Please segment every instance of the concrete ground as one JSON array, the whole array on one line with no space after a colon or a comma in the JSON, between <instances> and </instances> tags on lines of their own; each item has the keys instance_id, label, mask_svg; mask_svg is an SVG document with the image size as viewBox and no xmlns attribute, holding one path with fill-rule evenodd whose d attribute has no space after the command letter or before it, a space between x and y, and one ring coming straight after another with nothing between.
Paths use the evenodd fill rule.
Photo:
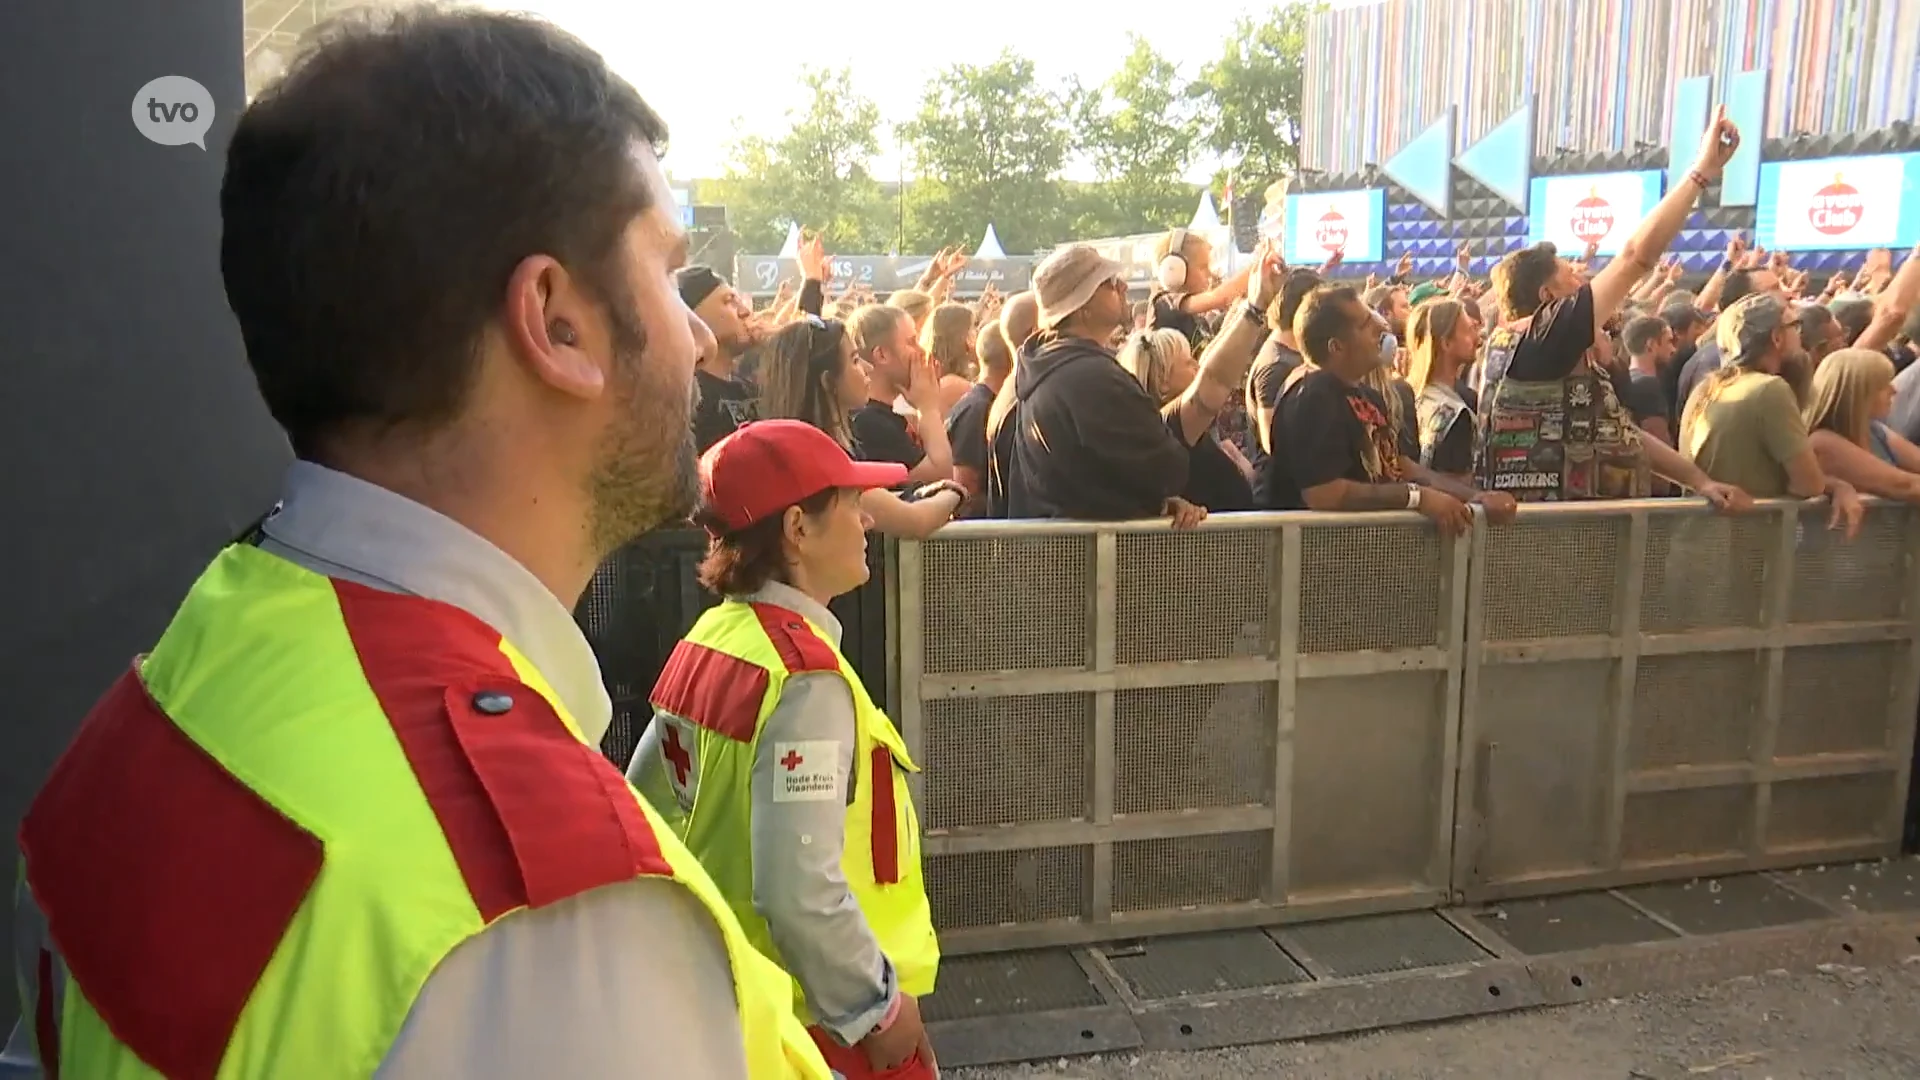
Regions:
<instances>
[{"instance_id":1,"label":"concrete ground","mask_svg":"<svg viewBox=\"0 0 1920 1080\"><path fill-rule=\"evenodd\" d=\"M1920 1077L1920 967L1869 970L1830 967L1814 973L1779 972L1687 992L1665 993L1308 1042L1194 1052L1123 1053L1024 1065L945 1071L946 1080L1252 1080L1276 1076L1294 1080L1437 1080L1441 1078L1544 1080L1914 1080Z\"/></svg>"}]
</instances>

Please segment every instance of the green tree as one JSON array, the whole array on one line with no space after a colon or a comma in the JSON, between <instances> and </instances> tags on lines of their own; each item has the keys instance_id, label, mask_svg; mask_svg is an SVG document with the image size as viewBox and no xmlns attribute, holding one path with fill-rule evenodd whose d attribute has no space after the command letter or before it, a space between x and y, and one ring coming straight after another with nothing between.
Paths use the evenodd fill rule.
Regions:
<instances>
[{"instance_id":1,"label":"green tree","mask_svg":"<svg viewBox=\"0 0 1920 1080\"><path fill-rule=\"evenodd\" d=\"M1204 67L1188 93L1203 105L1205 143L1234 172L1255 181L1290 173L1298 161L1305 42L1308 17L1325 6L1319 3L1291 2L1274 7L1259 19L1239 18L1218 59Z\"/></svg>"},{"instance_id":2,"label":"green tree","mask_svg":"<svg viewBox=\"0 0 1920 1080\"><path fill-rule=\"evenodd\" d=\"M1134 34L1130 53L1089 106L1074 116L1080 148L1098 169L1110 213L1101 236L1145 232L1186 223L1199 191L1183 179L1199 144L1198 100L1188 95L1175 65L1155 51L1149 42Z\"/></svg>"},{"instance_id":3,"label":"green tree","mask_svg":"<svg viewBox=\"0 0 1920 1080\"><path fill-rule=\"evenodd\" d=\"M1071 89L1053 90L1039 84L1032 62L1008 50L987 65L958 64L936 75L926 87L917 117L899 127L900 138L909 145L916 176L907 193L907 249L930 252L945 244L974 244L991 221L1008 252L1030 251L1061 241L1068 222L1059 176L1070 149L1070 135L1061 118L1068 108Z\"/></svg>"},{"instance_id":4,"label":"green tree","mask_svg":"<svg viewBox=\"0 0 1920 1080\"><path fill-rule=\"evenodd\" d=\"M778 250L793 223L824 231L830 251L886 251L896 232L893 206L869 168L878 148L879 113L875 103L854 91L849 70L804 69L799 84L806 92L806 105L786 112L787 130L777 137L749 135L736 140L726 176L702 185L701 201L727 207L729 223L744 251L768 253Z\"/></svg>"}]
</instances>

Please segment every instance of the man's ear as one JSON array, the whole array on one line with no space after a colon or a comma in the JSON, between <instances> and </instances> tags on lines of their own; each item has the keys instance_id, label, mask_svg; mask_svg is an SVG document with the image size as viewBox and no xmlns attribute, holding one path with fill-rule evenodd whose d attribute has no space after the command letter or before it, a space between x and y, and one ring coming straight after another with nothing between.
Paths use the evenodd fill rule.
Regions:
<instances>
[{"instance_id":1,"label":"man's ear","mask_svg":"<svg viewBox=\"0 0 1920 1080\"><path fill-rule=\"evenodd\" d=\"M564 394L583 399L598 398L605 391L607 373L596 356L606 353L595 345L604 345L603 318L564 266L549 256L535 255L522 260L510 274L502 308L502 321L508 346L522 367L537 380Z\"/></svg>"}]
</instances>

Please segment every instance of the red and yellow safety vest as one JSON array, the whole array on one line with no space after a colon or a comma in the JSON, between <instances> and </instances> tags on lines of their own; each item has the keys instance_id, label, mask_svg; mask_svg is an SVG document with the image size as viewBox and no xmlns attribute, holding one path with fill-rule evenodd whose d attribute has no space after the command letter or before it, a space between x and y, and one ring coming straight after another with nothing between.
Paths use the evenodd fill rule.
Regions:
<instances>
[{"instance_id":1,"label":"red and yellow safety vest","mask_svg":"<svg viewBox=\"0 0 1920 1080\"><path fill-rule=\"evenodd\" d=\"M196 584L152 654L120 678L94 709L29 810L20 833L24 875L70 977L60 1016L42 1015L38 1052L50 1075L99 1080L371 1076L383 1061L429 975L454 948L506 915L643 875L675 880L704 902L727 944L751 1080L826 1080L827 1068L789 1007L789 980L751 945L701 866L579 731L543 678L502 635L456 607L325 578L252 546L236 545L220 554Z\"/></svg>"},{"instance_id":2,"label":"red and yellow safety vest","mask_svg":"<svg viewBox=\"0 0 1920 1080\"><path fill-rule=\"evenodd\" d=\"M776 606L730 599L704 613L671 654L650 700L668 724L660 745L667 769L682 773L697 753L697 789L690 814L670 805L661 811L706 867L751 940L772 958L779 959L766 924L754 907L750 827L752 769L760 737L790 675L807 672L838 672L848 681L856 707L853 790L847 810L842 868L852 892L906 994L921 996L933 991L940 954L922 874L918 821L907 784L908 773L918 772L892 722L873 702L844 656L814 625L798 613ZM795 985L796 1008L806 1016L804 994ZM693 748L679 742L680 730L690 731Z\"/></svg>"}]
</instances>

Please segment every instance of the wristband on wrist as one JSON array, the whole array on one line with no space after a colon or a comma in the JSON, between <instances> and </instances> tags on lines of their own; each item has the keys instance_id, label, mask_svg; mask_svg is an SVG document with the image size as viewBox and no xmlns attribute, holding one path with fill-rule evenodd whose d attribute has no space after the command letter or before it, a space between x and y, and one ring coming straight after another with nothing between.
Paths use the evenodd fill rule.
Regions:
<instances>
[{"instance_id":1,"label":"wristband on wrist","mask_svg":"<svg viewBox=\"0 0 1920 1080\"><path fill-rule=\"evenodd\" d=\"M1689 170L1689 179L1696 184L1703 194L1711 184L1704 173L1697 169Z\"/></svg>"},{"instance_id":2,"label":"wristband on wrist","mask_svg":"<svg viewBox=\"0 0 1920 1080\"><path fill-rule=\"evenodd\" d=\"M1264 323L1267 316L1266 309L1256 304L1249 298L1245 303L1245 313L1246 317L1258 323Z\"/></svg>"},{"instance_id":3,"label":"wristband on wrist","mask_svg":"<svg viewBox=\"0 0 1920 1080\"><path fill-rule=\"evenodd\" d=\"M1421 502L1421 488L1418 484L1410 483L1408 485L1409 492L1408 501L1406 509L1411 510L1418 510Z\"/></svg>"}]
</instances>

